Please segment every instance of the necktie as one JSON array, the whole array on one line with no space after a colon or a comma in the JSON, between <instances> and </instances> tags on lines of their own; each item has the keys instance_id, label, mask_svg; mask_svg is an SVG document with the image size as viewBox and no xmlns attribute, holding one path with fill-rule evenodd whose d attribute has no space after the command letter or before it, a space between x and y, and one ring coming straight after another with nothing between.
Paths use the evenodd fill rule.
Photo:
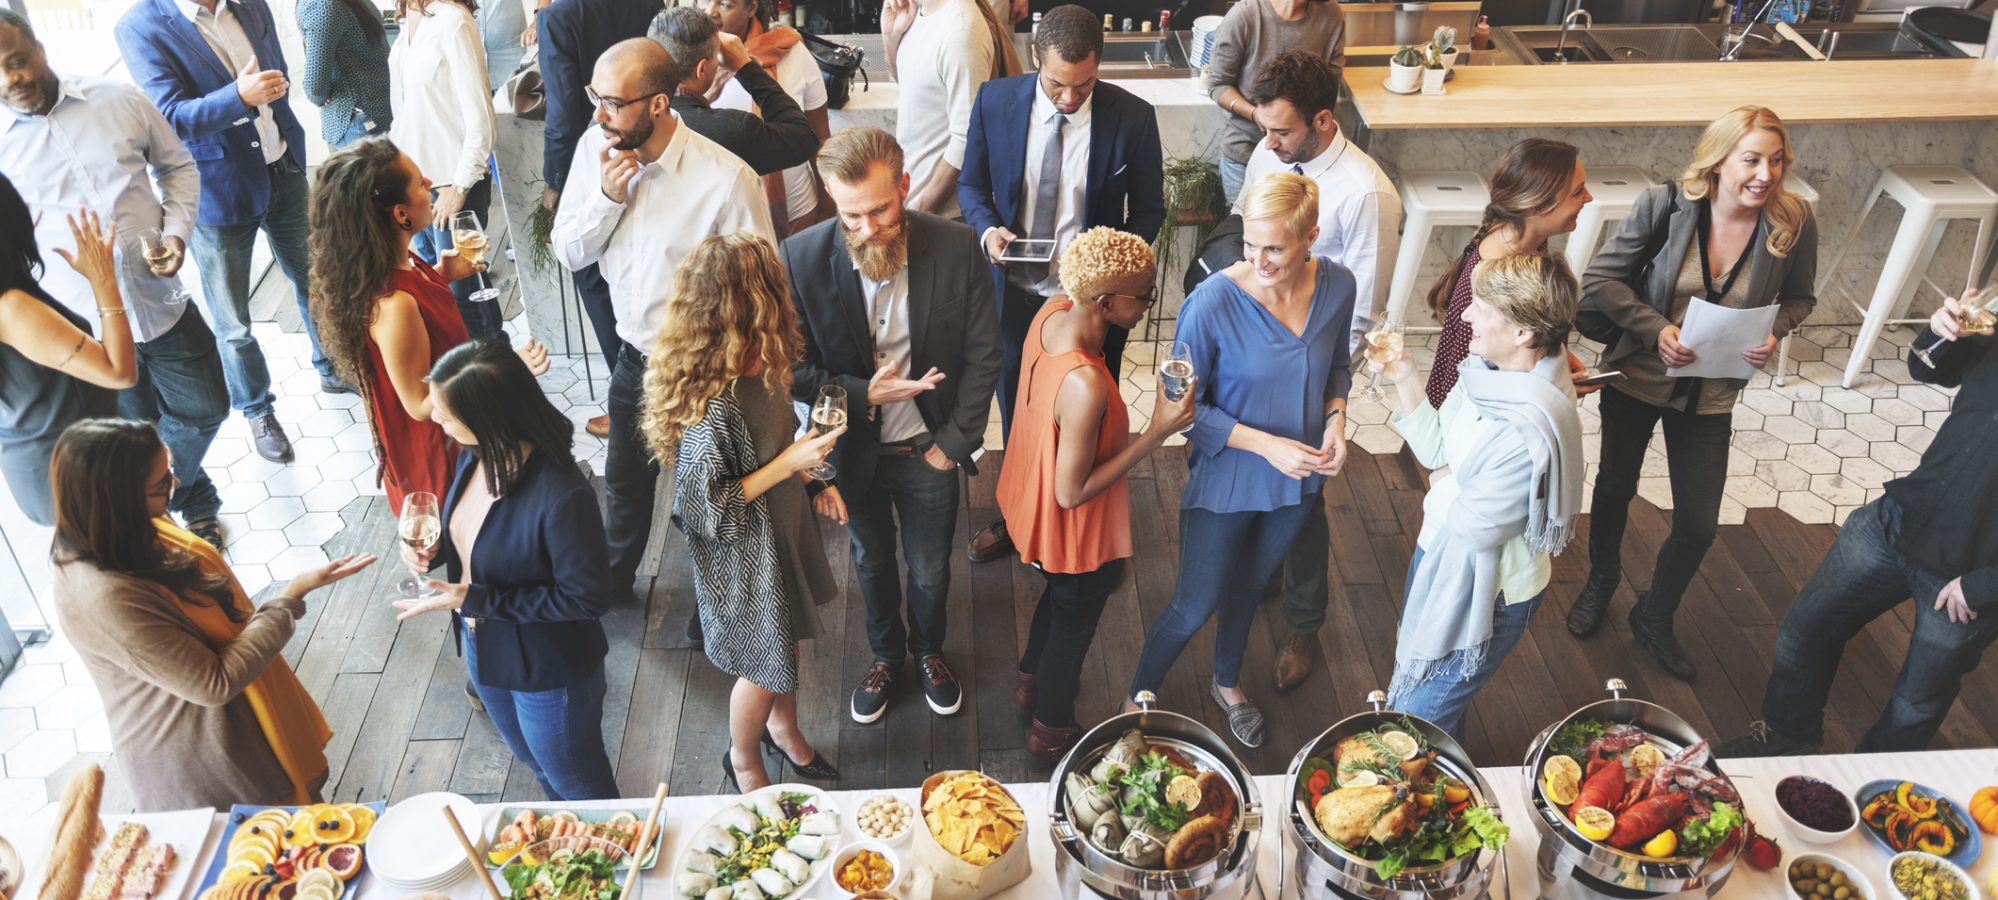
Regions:
<instances>
[{"instance_id":1,"label":"necktie","mask_svg":"<svg viewBox=\"0 0 1998 900\"><path fill-rule=\"evenodd\" d=\"M1055 239L1058 201L1060 191L1063 133L1067 117L1057 112L1048 120L1051 126L1044 147L1035 194L1035 206L1029 232L1024 237L1047 240ZM1030 285L1043 281L1049 273L1050 265L1041 263L1028 263L1021 268Z\"/></svg>"},{"instance_id":2,"label":"necktie","mask_svg":"<svg viewBox=\"0 0 1998 900\"><path fill-rule=\"evenodd\" d=\"M1303 177L1303 172L1300 164L1293 163L1291 167L1292 173Z\"/></svg>"}]
</instances>

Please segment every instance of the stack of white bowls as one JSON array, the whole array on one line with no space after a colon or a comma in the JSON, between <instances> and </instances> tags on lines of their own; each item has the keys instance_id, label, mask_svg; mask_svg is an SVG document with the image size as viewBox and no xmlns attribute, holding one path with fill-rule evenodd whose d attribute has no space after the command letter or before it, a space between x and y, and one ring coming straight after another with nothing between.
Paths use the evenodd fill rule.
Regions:
<instances>
[{"instance_id":1,"label":"stack of white bowls","mask_svg":"<svg viewBox=\"0 0 1998 900\"><path fill-rule=\"evenodd\" d=\"M1197 68L1204 67L1209 61L1217 30L1223 21L1223 17L1216 15L1205 15L1195 19L1191 28L1189 55L1189 64Z\"/></svg>"},{"instance_id":2,"label":"stack of white bowls","mask_svg":"<svg viewBox=\"0 0 1998 900\"><path fill-rule=\"evenodd\" d=\"M370 873L391 887L409 893L440 891L462 878L474 874L474 863L467 857L442 814L448 809L475 847L483 853L481 818L475 804L466 797L444 791L414 796L385 810L373 828L366 843L366 860Z\"/></svg>"}]
</instances>

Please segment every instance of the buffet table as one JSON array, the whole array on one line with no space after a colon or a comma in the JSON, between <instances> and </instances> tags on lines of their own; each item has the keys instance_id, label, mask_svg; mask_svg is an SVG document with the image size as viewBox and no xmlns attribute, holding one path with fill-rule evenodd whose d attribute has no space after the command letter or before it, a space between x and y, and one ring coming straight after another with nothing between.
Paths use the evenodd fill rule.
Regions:
<instances>
[{"instance_id":1,"label":"buffet table","mask_svg":"<svg viewBox=\"0 0 1998 900\"><path fill-rule=\"evenodd\" d=\"M1878 900L1891 900L1884 872L1889 854L1873 844L1860 829L1828 847L1806 844L1791 835L1776 811L1773 790L1778 780L1793 773L1816 776L1848 793L1874 778L1905 779L1927 784L1965 805L1978 788L1998 783L1998 748L1901 754L1846 755L1722 761L1722 766L1735 782L1758 829L1782 842L1786 861L1803 852L1824 852L1849 863L1868 876ZM1494 890L1494 897L1539 898L1535 858L1539 841L1528 811L1528 781L1521 767L1492 767L1481 770L1494 791L1513 834L1506 851L1510 893ZM1054 897L1054 846L1047 834L1047 784L1041 783L1007 785L1028 815L1032 872L1024 882L993 896L1007 900L1044 900ZM1282 807L1290 796L1281 774L1255 778L1265 820L1258 847L1258 880L1265 898L1296 897L1283 872L1282 830L1289 826ZM656 900L672 897L671 875L683 841L730 797L686 796L666 800L666 854L655 868L641 876L644 896ZM1761 872L1739 863L1720 898L1778 898L1786 896L1781 871ZM841 809L848 841L856 836L850 815L872 791L832 791ZM470 873L443 891L454 900L481 900L484 890ZM357 900L396 900L400 893L377 879L363 879ZM219 814L202 850L189 861L204 873L223 829ZM1968 869L1980 885L1998 869L1998 853L1987 852ZM532 804L538 808L645 807L647 799L568 804ZM835 897L834 889L824 880L799 896L801 900ZM488 834L502 804L483 806ZM889 791L916 805L917 789ZM24 848L30 859L42 859L40 847ZM900 846L902 865L908 865L910 844Z\"/></svg>"}]
</instances>

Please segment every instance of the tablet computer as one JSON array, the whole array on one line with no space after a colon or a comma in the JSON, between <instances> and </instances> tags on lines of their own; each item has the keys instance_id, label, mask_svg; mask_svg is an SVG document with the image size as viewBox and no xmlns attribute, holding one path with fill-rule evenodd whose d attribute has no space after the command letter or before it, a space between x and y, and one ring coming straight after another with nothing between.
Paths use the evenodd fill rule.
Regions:
<instances>
[{"instance_id":1,"label":"tablet computer","mask_svg":"<svg viewBox=\"0 0 1998 900\"><path fill-rule=\"evenodd\" d=\"M1011 262L1032 262L1043 263L1050 262L1054 257L1057 242L1053 240L1017 238L1005 244L1000 256L1000 260Z\"/></svg>"}]
</instances>

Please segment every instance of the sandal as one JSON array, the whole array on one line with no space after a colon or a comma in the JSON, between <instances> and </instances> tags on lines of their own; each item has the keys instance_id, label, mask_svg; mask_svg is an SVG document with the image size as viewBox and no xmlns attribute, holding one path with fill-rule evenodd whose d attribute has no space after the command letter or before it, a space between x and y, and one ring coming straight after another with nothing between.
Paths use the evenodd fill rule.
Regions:
<instances>
[{"instance_id":1,"label":"sandal","mask_svg":"<svg viewBox=\"0 0 1998 900\"><path fill-rule=\"evenodd\" d=\"M1227 716L1231 732L1238 741L1250 748L1259 748L1264 736L1264 721L1262 713L1252 703L1230 704L1224 697L1217 682L1210 681L1210 695Z\"/></svg>"}]
</instances>

